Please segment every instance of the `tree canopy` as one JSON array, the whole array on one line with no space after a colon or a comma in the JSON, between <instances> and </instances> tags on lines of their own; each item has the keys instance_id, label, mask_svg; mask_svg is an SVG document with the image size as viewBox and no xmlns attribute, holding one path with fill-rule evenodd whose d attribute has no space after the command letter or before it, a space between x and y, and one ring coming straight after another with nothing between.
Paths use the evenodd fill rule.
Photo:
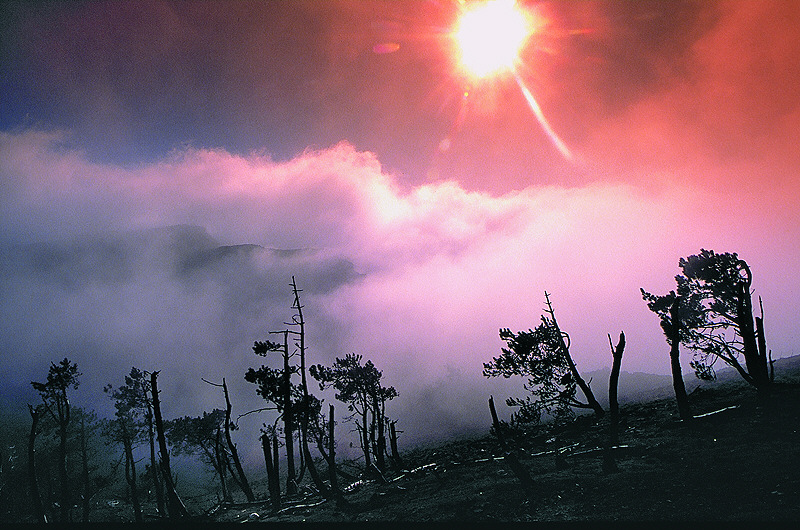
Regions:
<instances>
[{"instance_id":1,"label":"tree canopy","mask_svg":"<svg viewBox=\"0 0 800 530\"><path fill-rule=\"evenodd\" d=\"M672 325L669 314L672 305L678 297L680 319L678 331L681 343L694 352L691 364L699 378L712 379L716 376L713 366L718 359L735 368L745 380L757 387L766 386L770 381L767 368L767 353L763 325L763 315L754 319L751 295L752 273L748 264L735 253L716 253L712 250L701 249L700 253L679 260L679 266L683 274L675 275L676 289L665 295L655 295L641 289L642 295L650 310L659 315L662 327L670 340L669 331Z\"/></svg>"}]
</instances>

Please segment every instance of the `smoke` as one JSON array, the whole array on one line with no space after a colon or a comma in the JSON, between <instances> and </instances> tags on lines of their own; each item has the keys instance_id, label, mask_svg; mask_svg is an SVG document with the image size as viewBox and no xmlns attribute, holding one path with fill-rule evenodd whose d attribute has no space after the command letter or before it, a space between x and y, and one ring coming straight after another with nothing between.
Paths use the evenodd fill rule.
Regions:
<instances>
[{"instance_id":1,"label":"smoke","mask_svg":"<svg viewBox=\"0 0 800 530\"><path fill-rule=\"evenodd\" d=\"M222 405L219 391L200 380L228 381L237 414L263 405L242 374L265 360L252 355L252 341L268 339L268 331L284 329L292 314L289 282L294 275L305 307L310 362L327 364L352 351L372 360L400 395L386 410L404 432L404 444L486 429L486 398L522 394L522 381L483 379L481 365L500 353L499 328L526 329L536 326L548 290L563 329L571 334L573 353L581 371L595 370L611 364L606 335L625 331L629 343L623 369L668 374L667 350L656 319L641 300L638 287L660 293L671 289L679 258L706 248L737 252L753 267L756 294L763 295L769 343L776 357L795 354L798 340L791 316L798 310L798 249L786 243L797 239L800 223L791 214L791 200L773 198L768 210L734 196L677 185L650 192L619 183L577 187L532 187L498 196L466 191L453 181L405 188L382 169L376 157L344 143L278 163L258 154L243 156L220 150L182 150L151 164L125 168L90 161L60 133L26 132L0 134L0 162L2 237L0 244L0 344L4 355L0 370L5 396L34 400L28 381L44 379L49 363L67 356L84 372L75 403L109 413L111 406L101 389L107 382L118 386L131 366L160 372L166 416L193 415ZM263 413L242 419L244 437L271 417Z\"/></svg>"}]
</instances>

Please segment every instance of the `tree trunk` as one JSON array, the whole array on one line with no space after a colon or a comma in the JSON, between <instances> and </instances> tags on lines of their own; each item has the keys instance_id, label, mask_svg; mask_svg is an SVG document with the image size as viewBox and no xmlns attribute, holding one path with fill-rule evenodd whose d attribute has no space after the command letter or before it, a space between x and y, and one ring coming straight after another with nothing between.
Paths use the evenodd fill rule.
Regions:
<instances>
[{"instance_id":1,"label":"tree trunk","mask_svg":"<svg viewBox=\"0 0 800 530\"><path fill-rule=\"evenodd\" d=\"M60 491L60 522L65 523L70 521L70 513L71 503L69 497L69 483L66 465L67 455L66 443L67 445L67 428L68 420L62 416L59 420L59 469Z\"/></svg>"},{"instance_id":2,"label":"tree trunk","mask_svg":"<svg viewBox=\"0 0 800 530\"><path fill-rule=\"evenodd\" d=\"M760 353L753 321L752 304L748 283L741 284L741 288L737 301L737 321L743 344L743 352L748 373L752 378L754 386L760 391L766 390L769 385L769 378L766 353L762 358Z\"/></svg>"},{"instance_id":3,"label":"tree trunk","mask_svg":"<svg viewBox=\"0 0 800 530\"><path fill-rule=\"evenodd\" d=\"M229 398L229 394L225 379L223 378L222 383L226 405L225 430L225 438L239 479L238 481L249 503L250 502L255 502L255 497L249 484L240 461L237 449L231 438L230 431L232 406Z\"/></svg>"},{"instance_id":4,"label":"tree trunk","mask_svg":"<svg viewBox=\"0 0 800 530\"><path fill-rule=\"evenodd\" d=\"M37 522L44 523L48 523L47 518L43 509L41 499L39 492L35 461L35 442L37 434L36 430L40 419L40 411L29 405L29 411L31 416L32 422L31 428L28 440L28 472L30 484L30 492L32 497L35 515Z\"/></svg>"},{"instance_id":5,"label":"tree trunk","mask_svg":"<svg viewBox=\"0 0 800 530\"><path fill-rule=\"evenodd\" d=\"M609 380L609 392L610 422L611 430L610 437L612 445L618 443L619 414L618 393L618 384L622 359L626 342L624 332L621 332L616 348L611 341L611 337L609 334L609 343L611 347L613 362Z\"/></svg>"},{"instance_id":6,"label":"tree trunk","mask_svg":"<svg viewBox=\"0 0 800 530\"><path fill-rule=\"evenodd\" d=\"M309 397L306 372L305 341L304 319L302 309L303 307L299 298L299 293L294 276L292 276L292 288L294 296L294 306L297 312L297 316L296 323L299 328L299 342L300 364L301 386L304 401L303 406L301 422L301 449L304 463L308 470L316 487L327 497L327 489L320 477L310 452L308 444L309 406Z\"/></svg>"},{"instance_id":7,"label":"tree trunk","mask_svg":"<svg viewBox=\"0 0 800 530\"><path fill-rule=\"evenodd\" d=\"M673 388L676 396L676 400L680 418L685 421L690 421L692 416L683 379L679 356L680 348L680 328L681 324L679 307L680 301L680 297L676 297L670 309L671 330L670 337L670 360L673 383Z\"/></svg>"},{"instance_id":8,"label":"tree trunk","mask_svg":"<svg viewBox=\"0 0 800 530\"><path fill-rule=\"evenodd\" d=\"M279 478L277 472L276 464L273 460L273 456L271 451L269 437L265 432L261 437L262 445L267 473L268 485L268 489L272 506L275 511L280 510L280 487Z\"/></svg>"},{"instance_id":9,"label":"tree trunk","mask_svg":"<svg viewBox=\"0 0 800 530\"><path fill-rule=\"evenodd\" d=\"M569 347L559 326L556 320L553 308L549 298L549 294L545 291L546 303L548 307L547 311L551 319L559 338L560 347L570 370L577 385L581 390L587 400L588 405L594 412L597 419L603 418L605 412L594 396L590 387L580 375L569 351Z\"/></svg>"},{"instance_id":10,"label":"tree trunk","mask_svg":"<svg viewBox=\"0 0 800 530\"><path fill-rule=\"evenodd\" d=\"M291 374L289 360L288 337L288 331L284 331L284 349L283 358L284 362L283 381L283 410L284 432L287 457L287 480L286 487L287 495L295 495L297 491L294 456L294 444L291 395Z\"/></svg>"},{"instance_id":11,"label":"tree trunk","mask_svg":"<svg viewBox=\"0 0 800 530\"><path fill-rule=\"evenodd\" d=\"M189 515L186 508L177 493L172 479L168 449L166 441L160 407L160 400L158 395L157 380L158 371L151 373L151 386L155 423L160 453L160 467L165 486L166 486L168 511L170 518L176 518Z\"/></svg>"},{"instance_id":12,"label":"tree trunk","mask_svg":"<svg viewBox=\"0 0 800 530\"><path fill-rule=\"evenodd\" d=\"M764 378L766 387L770 386L774 379L774 367L767 349L765 335L763 316L755 318L756 332L759 360L759 364L763 365L762 376Z\"/></svg>"},{"instance_id":13,"label":"tree trunk","mask_svg":"<svg viewBox=\"0 0 800 530\"><path fill-rule=\"evenodd\" d=\"M386 469L385 459L384 456L386 452L386 442L384 430L384 414L383 405L376 397L373 405L374 409L373 414L377 416L375 421L377 432L375 451L376 464L381 473L385 473Z\"/></svg>"},{"instance_id":14,"label":"tree trunk","mask_svg":"<svg viewBox=\"0 0 800 530\"><path fill-rule=\"evenodd\" d=\"M365 406L362 418L363 425L361 429L362 441L362 446L365 458L365 472L369 471L371 467L370 447L367 420L368 409Z\"/></svg>"},{"instance_id":15,"label":"tree trunk","mask_svg":"<svg viewBox=\"0 0 800 530\"><path fill-rule=\"evenodd\" d=\"M227 474L226 467L224 460L224 450L222 447L221 434L221 430L217 428L213 458L215 462L214 468L215 467L219 476L223 502L232 502L232 498L228 489L226 475Z\"/></svg>"},{"instance_id":16,"label":"tree trunk","mask_svg":"<svg viewBox=\"0 0 800 530\"><path fill-rule=\"evenodd\" d=\"M146 419L148 428L148 432L150 451L150 463L151 477L156 497L157 509L158 514L163 517L165 514L164 494L161 480L159 479L158 466L156 458L155 443L155 435L153 421L153 413L151 404L148 401L147 408L147 414Z\"/></svg>"},{"instance_id":17,"label":"tree trunk","mask_svg":"<svg viewBox=\"0 0 800 530\"><path fill-rule=\"evenodd\" d=\"M403 468L403 463L398 450L397 440L396 425L396 421L392 421L390 424L390 444L392 455L392 459L397 469L399 470Z\"/></svg>"},{"instance_id":18,"label":"tree trunk","mask_svg":"<svg viewBox=\"0 0 800 530\"><path fill-rule=\"evenodd\" d=\"M139 501L137 483L137 478L135 466L135 462L132 451L132 443L130 434L127 429L125 422L121 417L118 421L122 438L125 454L125 475L126 481L130 489L130 496L134 512L135 522L139 524L143 522L141 507Z\"/></svg>"},{"instance_id":19,"label":"tree trunk","mask_svg":"<svg viewBox=\"0 0 800 530\"><path fill-rule=\"evenodd\" d=\"M504 453L505 459L512 471L521 483L525 492L526 496L530 496L534 484L528 472L519 461L514 451L507 447L498 418L493 400L493 396L489 397L489 406L495 433L499 441L501 448Z\"/></svg>"},{"instance_id":20,"label":"tree trunk","mask_svg":"<svg viewBox=\"0 0 800 530\"><path fill-rule=\"evenodd\" d=\"M80 444L82 467L82 485L83 489L82 510L82 522L88 522L90 509L90 498L91 498L89 473L88 464L88 456L86 440L85 425L85 419L82 414L81 419Z\"/></svg>"},{"instance_id":21,"label":"tree trunk","mask_svg":"<svg viewBox=\"0 0 800 530\"><path fill-rule=\"evenodd\" d=\"M278 437L276 433L273 433L272 442L272 453L274 465L276 479L278 486L276 487L279 494L280 494L280 489L279 454Z\"/></svg>"}]
</instances>

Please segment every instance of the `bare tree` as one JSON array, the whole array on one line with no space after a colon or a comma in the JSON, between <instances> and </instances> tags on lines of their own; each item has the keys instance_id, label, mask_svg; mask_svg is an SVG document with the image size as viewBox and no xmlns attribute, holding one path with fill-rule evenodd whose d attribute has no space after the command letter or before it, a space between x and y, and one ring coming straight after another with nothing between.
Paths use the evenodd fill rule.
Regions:
<instances>
[{"instance_id":1,"label":"bare tree","mask_svg":"<svg viewBox=\"0 0 800 530\"><path fill-rule=\"evenodd\" d=\"M624 332L620 332L619 340L615 348L610 335L608 335L613 361L609 379L609 410L611 429L611 442L614 444L618 443L619 412L618 393L618 384L621 367L621 363L626 343Z\"/></svg>"}]
</instances>

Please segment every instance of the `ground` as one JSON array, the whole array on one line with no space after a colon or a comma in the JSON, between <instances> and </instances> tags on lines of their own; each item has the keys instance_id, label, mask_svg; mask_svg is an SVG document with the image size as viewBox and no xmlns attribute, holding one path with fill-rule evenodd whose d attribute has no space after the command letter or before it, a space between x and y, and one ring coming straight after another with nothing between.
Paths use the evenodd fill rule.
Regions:
<instances>
[{"instance_id":1,"label":"ground","mask_svg":"<svg viewBox=\"0 0 800 530\"><path fill-rule=\"evenodd\" d=\"M519 459L535 483L527 495L505 460L496 438L492 434L480 439L454 441L437 447L419 448L404 455L406 472L387 473L388 483L365 482L345 492L346 506L337 506L314 495L290 500L279 513L271 511L268 502L220 507L204 520L219 522L346 522L401 521L436 522L649 520L654 521L700 520L705 521L800 521L800 386L793 382L781 383L773 395L763 400L745 383L737 381L701 386L689 397L696 419L689 423L678 420L674 398L627 405L621 409L622 427L619 443L612 451L618 472L604 472L602 446L607 442L608 418L597 422L587 415L560 432L516 439ZM556 466L556 451L564 453L563 465Z\"/></svg>"}]
</instances>

